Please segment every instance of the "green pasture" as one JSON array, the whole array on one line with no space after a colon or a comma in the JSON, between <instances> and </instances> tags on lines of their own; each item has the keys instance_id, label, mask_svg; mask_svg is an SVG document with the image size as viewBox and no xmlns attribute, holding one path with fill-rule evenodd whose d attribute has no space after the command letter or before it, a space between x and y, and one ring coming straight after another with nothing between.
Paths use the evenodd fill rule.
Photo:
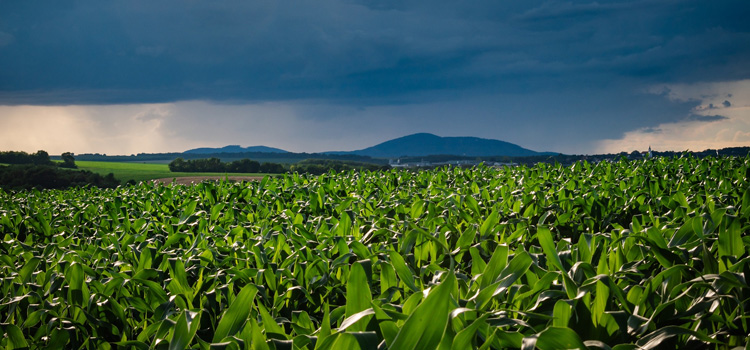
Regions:
<instances>
[{"instance_id":1,"label":"green pasture","mask_svg":"<svg viewBox=\"0 0 750 350\"><path fill-rule=\"evenodd\" d=\"M137 182L163 178L171 178L193 176L219 176L223 175L234 176L262 176L267 174L247 173L197 173L175 172L170 171L167 164L140 163L122 162L88 161L75 161L78 168L82 170L86 170L104 175L109 173L113 173L115 177L124 183L132 179Z\"/></svg>"},{"instance_id":2,"label":"green pasture","mask_svg":"<svg viewBox=\"0 0 750 350\"><path fill-rule=\"evenodd\" d=\"M272 156L268 157L254 157L250 159L257 161L261 163L266 163L266 162L283 164L287 165L290 164L294 164L303 160L308 159L308 157L303 156L290 158L288 157L275 157ZM158 159L156 160L126 161L122 163L147 164L160 164L167 165L175 159ZM223 162L230 162L238 160L246 159L248 157L217 157Z\"/></svg>"},{"instance_id":3,"label":"green pasture","mask_svg":"<svg viewBox=\"0 0 750 350\"><path fill-rule=\"evenodd\" d=\"M296 163L309 158L305 156L296 157L292 158L286 157L276 157L270 156L268 157L255 157L251 158L251 159L260 163L277 163L287 165ZM230 162L240 160L247 158L248 157L218 157L224 162Z\"/></svg>"}]
</instances>

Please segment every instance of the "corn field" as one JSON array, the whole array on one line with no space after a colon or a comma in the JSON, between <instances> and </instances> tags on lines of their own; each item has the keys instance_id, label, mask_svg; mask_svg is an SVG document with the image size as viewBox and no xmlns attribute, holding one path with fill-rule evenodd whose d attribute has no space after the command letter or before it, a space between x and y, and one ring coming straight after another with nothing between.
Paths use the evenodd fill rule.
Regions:
<instances>
[{"instance_id":1,"label":"corn field","mask_svg":"<svg viewBox=\"0 0 750 350\"><path fill-rule=\"evenodd\" d=\"M0 192L0 237L0 348L13 349L615 349L746 349L750 339L750 254L750 157L704 158L679 157L592 164L584 162L569 166L543 164L499 169L482 166L469 169L451 168L414 172L399 170L268 177L259 182L206 182L191 186L143 184L112 189L81 188L68 190Z\"/></svg>"}]
</instances>

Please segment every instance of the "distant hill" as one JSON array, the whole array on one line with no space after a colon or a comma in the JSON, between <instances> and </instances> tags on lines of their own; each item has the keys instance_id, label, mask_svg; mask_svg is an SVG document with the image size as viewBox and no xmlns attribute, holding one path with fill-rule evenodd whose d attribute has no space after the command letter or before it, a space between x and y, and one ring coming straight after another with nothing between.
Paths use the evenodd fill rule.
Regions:
<instances>
[{"instance_id":1,"label":"distant hill","mask_svg":"<svg viewBox=\"0 0 750 350\"><path fill-rule=\"evenodd\" d=\"M264 146L260 146L242 147L238 145L230 145L220 148L199 148L193 149L183 152L185 154L207 154L230 153L241 153L254 152L277 153L288 153L288 151L276 148Z\"/></svg>"},{"instance_id":2,"label":"distant hill","mask_svg":"<svg viewBox=\"0 0 750 350\"><path fill-rule=\"evenodd\" d=\"M372 147L345 153L381 158L393 158L407 156L450 155L471 156L475 157L488 156L509 156L514 157L543 155L547 153L536 152L505 141L472 137L442 137L427 133L417 133L381 143Z\"/></svg>"}]
</instances>

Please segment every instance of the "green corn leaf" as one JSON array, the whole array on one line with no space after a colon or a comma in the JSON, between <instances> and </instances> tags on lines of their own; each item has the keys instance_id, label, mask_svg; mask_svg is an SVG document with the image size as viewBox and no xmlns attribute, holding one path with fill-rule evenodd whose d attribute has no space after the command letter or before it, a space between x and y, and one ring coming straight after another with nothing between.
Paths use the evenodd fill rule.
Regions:
<instances>
[{"instance_id":1,"label":"green corn leaf","mask_svg":"<svg viewBox=\"0 0 750 350\"><path fill-rule=\"evenodd\" d=\"M358 261L352 265L346 287L346 315L350 317L366 309L370 308L372 297L367 278L363 267ZM360 331L364 330L365 324L361 324L359 325L355 325L351 330L356 331Z\"/></svg>"},{"instance_id":2,"label":"green corn leaf","mask_svg":"<svg viewBox=\"0 0 750 350\"><path fill-rule=\"evenodd\" d=\"M19 274L22 283L28 283L34 271L38 265L41 260L37 257L33 257L27 261L19 272Z\"/></svg>"},{"instance_id":3,"label":"green corn leaf","mask_svg":"<svg viewBox=\"0 0 750 350\"><path fill-rule=\"evenodd\" d=\"M467 196L465 197L464 198L464 204L473 212L474 216L475 217L477 217L482 214L479 208L477 200L475 199L471 196ZM472 222L474 222L478 221L478 219L476 219ZM475 182L472 186L476 186ZM478 193L478 189L477 187L477 192L474 193Z\"/></svg>"},{"instance_id":4,"label":"green corn leaf","mask_svg":"<svg viewBox=\"0 0 750 350\"><path fill-rule=\"evenodd\" d=\"M377 334L374 332L348 332L339 334L336 340L331 347L332 350L377 350L379 341Z\"/></svg>"},{"instance_id":5,"label":"green corn leaf","mask_svg":"<svg viewBox=\"0 0 750 350\"><path fill-rule=\"evenodd\" d=\"M541 350L552 350L575 349L579 349L584 350L589 348L581 341L579 335L569 328L557 327L550 327L539 333L536 342L536 347Z\"/></svg>"},{"instance_id":6,"label":"green corn leaf","mask_svg":"<svg viewBox=\"0 0 750 350\"><path fill-rule=\"evenodd\" d=\"M347 333L341 333L336 336L336 340L333 343L330 348L332 350L362 350L358 343L356 338L352 335Z\"/></svg>"},{"instance_id":7,"label":"green corn leaf","mask_svg":"<svg viewBox=\"0 0 750 350\"><path fill-rule=\"evenodd\" d=\"M469 247L469 251L472 258L472 264L471 271L472 275L478 275L482 273L486 268L486 261L485 263L480 254L478 249L474 247ZM473 236L472 239L473 241Z\"/></svg>"},{"instance_id":8,"label":"green corn leaf","mask_svg":"<svg viewBox=\"0 0 750 350\"><path fill-rule=\"evenodd\" d=\"M495 281L502 271L506 268L508 256L509 248L508 246L503 244L496 247L490 260L487 264L481 278L480 288L482 289L495 282Z\"/></svg>"},{"instance_id":9,"label":"green corn leaf","mask_svg":"<svg viewBox=\"0 0 750 350\"><path fill-rule=\"evenodd\" d=\"M418 290L415 284L413 274L408 267L405 262L402 256L398 253L394 251L389 252L389 256L391 260L391 263L397 274L401 280L408 287L417 293Z\"/></svg>"},{"instance_id":10,"label":"green corn leaf","mask_svg":"<svg viewBox=\"0 0 750 350\"><path fill-rule=\"evenodd\" d=\"M500 283L497 288L499 290L507 288L520 278L524 274L525 274L534 262L528 252L522 251L514 256L514 257L501 273L497 279ZM496 295L499 292L495 292Z\"/></svg>"},{"instance_id":11,"label":"green corn leaf","mask_svg":"<svg viewBox=\"0 0 750 350\"><path fill-rule=\"evenodd\" d=\"M221 215L222 211L225 207L225 203L218 203L214 205L213 205L211 209L210 218L211 221L215 221L218 220L219 216Z\"/></svg>"},{"instance_id":12,"label":"green corn leaf","mask_svg":"<svg viewBox=\"0 0 750 350\"><path fill-rule=\"evenodd\" d=\"M22 332L18 326L12 324L5 326L5 330L8 342L8 349L19 349L28 348L29 346Z\"/></svg>"},{"instance_id":13,"label":"green corn leaf","mask_svg":"<svg viewBox=\"0 0 750 350\"><path fill-rule=\"evenodd\" d=\"M472 348L472 342L476 337L477 332L480 326L484 326L486 324L486 320L490 315L486 313L477 319L470 325L464 329L457 333L453 340L452 345L452 349L468 349Z\"/></svg>"},{"instance_id":14,"label":"green corn leaf","mask_svg":"<svg viewBox=\"0 0 750 350\"><path fill-rule=\"evenodd\" d=\"M505 331L498 329L493 333L493 337L497 338L499 344L501 348L521 348L524 338L522 334L518 332Z\"/></svg>"},{"instance_id":15,"label":"green corn leaf","mask_svg":"<svg viewBox=\"0 0 750 350\"><path fill-rule=\"evenodd\" d=\"M146 286L150 294L157 303L162 303L167 301L167 294L158 283L149 280L137 278L134 278L130 281ZM153 301L152 299L148 301Z\"/></svg>"},{"instance_id":16,"label":"green corn leaf","mask_svg":"<svg viewBox=\"0 0 750 350\"><path fill-rule=\"evenodd\" d=\"M375 311L371 308L354 314L348 317L343 321L337 331L343 331L361 320L366 318L371 315L375 314ZM361 327L363 329L365 328ZM356 327L351 327L354 328Z\"/></svg>"},{"instance_id":17,"label":"green corn leaf","mask_svg":"<svg viewBox=\"0 0 750 350\"><path fill-rule=\"evenodd\" d=\"M553 318L554 316L553 325L555 327L560 327L564 328L567 327L571 316L571 307L569 303L563 300L558 300L555 304L553 312Z\"/></svg>"},{"instance_id":18,"label":"green corn leaf","mask_svg":"<svg viewBox=\"0 0 750 350\"><path fill-rule=\"evenodd\" d=\"M191 305L193 297L193 291L191 287L188 282L184 264L181 260L175 259L170 259L171 270L170 270L172 279L168 287L172 291L176 294L183 295L185 298L189 306Z\"/></svg>"},{"instance_id":19,"label":"green corn leaf","mask_svg":"<svg viewBox=\"0 0 750 350\"><path fill-rule=\"evenodd\" d=\"M692 240L696 236L694 229L693 230L694 222L698 219L695 217L686 220L684 224L677 230L668 244L668 248L672 248L680 246Z\"/></svg>"},{"instance_id":20,"label":"green corn leaf","mask_svg":"<svg viewBox=\"0 0 750 350\"><path fill-rule=\"evenodd\" d=\"M331 335L331 329L330 324L331 326L329 306L330 305L326 304L322 307L324 311L323 320L322 318L320 327L317 331L318 338L321 340ZM320 344L320 341L317 343ZM316 345L316 349L318 348Z\"/></svg>"},{"instance_id":21,"label":"green corn leaf","mask_svg":"<svg viewBox=\"0 0 750 350\"><path fill-rule=\"evenodd\" d=\"M280 326L263 305L259 303L258 308L261 318L266 334L274 333L278 335L285 336L286 335L284 329Z\"/></svg>"},{"instance_id":22,"label":"green corn leaf","mask_svg":"<svg viewBox=\"0 0 750 350\"><path fill-rule=\"evenodd\" d=\"M646 229L646 231L648 238L652 240L653 244L654 242L658 248L665 249L667 248L667 243L664 237L663 233L659 228L655 227L651 227Z\"/></svg>"},{"instance_id":23,"label":"green corn leaf","mask_svg":"<svg viewBox=\"0 0 750 350\"><path fill-rule=\"evenodd\" d=\"M742 198L740 209L741 214L742 218L746 219L750 217L750 191L744 191L744 195L743 193Z\"/></svg>"},{"instance_id":24,"label":"green corn leaf","mask_svg":"<svg viewBox=\"0 0 750 350\"><path fill-rule=\"evenodd\" d=\"M468 249L474 240L476 236L476 230L472 227L470 227L465 230L460 236L457 242L457 250L463 250Z\"/></svg>"},{"instance_id":25,"label":"green corn leaf","mask_svg":"<svg viewBox=\"0 0 750 350\"><path fill-rule=\"evenodd\" d=\"M411 206L410 215L412 219L416 219L420 217L424 212L424 201L420 200L421 199L416 199Z\"/></svg>"},{"instance_id":26,"label":"green corn leaf","mask_svg":"<svg viewBox=\"0 0 750 350\"><path fill-rule=\"evenodd\" d=\"M435 287L411 314L389 347L389 349L411 349L420 350L435 349L440 342L447 325L450 312L452 305L450 292L453 290L456 278L451 272L441 284Z\"/></svg>"},{"instance_id":27,"label":"green corn leaf","mask_svg":"<svg viewBox=\"0 0 750 350\"><path fill-rule=\"evenodd\" d=\"M719 256L731 256L737 258L744 254L745 250L741 235L742 230L741 229L739 220L736 219L731 222L726 229L722 230L718 233L719 251Z\"/></svg>"},{"instance_id":28,"label":"green corn leaf","mask_svg":"<svg viewBox=\"0 0 750 350\"><path fill-rule=\"evenodd\" d=\"M145 343L140 341L135 340L131 340L129 341L123 341L114 343L114 344L126 349L131 349L134 347L139 350L147 350L151 348ZM56 347L50 346L50 349L58 349L61 347Z\"/></svg>"},{"instance_id":29,"label":"green corn leaf","mask_svg":"<svg viewBox=\"0 0 750 350\"><path fill-rule=\"evenodd\" d=\"M537 237L544 252L547 257L548 264L552 265L560 271L565 271L558 253L550 231L546 226L539 226L537 229Z\"/></svg>"},{"instance_id":30,"label":"green corn leaf","mask_svg":"<svg viewBox=\"0 0 750 350\"><path fill-rule=\"evenodd\" d=\"M485 310L492 298L502 293L528 271L529 267L534 263L528 252L523 251L513 257L511 261L502 271L498 276L497 281L483 288L473 297L469 300L476 300L477 306L480 310ZM488 264L489 269L490 264Z\"/></svg>"},{"instance_id":31,"label":"green corn leaf","mask_svg":"<svg viewBox=\"0 0 750 350\"><path fill-rule=\"evenodd\" d=\"M84 282L85 278L84 271L80 263L74 262L65 270L65 278L68 282L69 288L72 290L82 290L84 286Z\"/></svg>"},{"instance_id":32,"label":"green corn leaf","mask_svg":"<svg viewBox=\"0 0 750 350\"><path fill-rule=\"evenodd\" d=\"M666 326L648 334L636 342L640 349L657 349L662 342L676 336L685 335L690 335L707 343L719 344L719 341L711 338L700 332L698 332L688 329L676 326Z\"/></svg>"},{"instance_id":33,"label":"green corn leaf","mask_svg":"<svg viewBox=\"0 0 750 350\"><path fill-rule=\"evenodd\" d=\"M396 276L396 272L391 264L381 264L380 269L381 269L380 276L380 286L381 288L380 293L383 294L387 292L389 288L393 287L397 287L398 283Z\"/></svg>"},{"instance_id":34,"label":"green corn leaf","mask_svg":"<svg viewBox=\"0 0 750 350\"><path fill-rule=\"evenodd\" d=\"M532 285L530 285L531 289L529 291L516 295L515 298L522 300L536 294L541 291L549 289L552 284L561 274L560 272L547 272L536 282Z\"/></svg>"},{"instance_id":35,"label":"green corn leaf","mask_svg":"<svg viewBox=\"0 0 750 350\"><path fill-rule=\"evenodd\" d=\"M391 318L388 314L379 307L373 303L372 308L375 313L376 317L378 321L378 325L380 329L387 346L390 346L398 333L399 329L395 322Z\"/></svg>"},{"instance_id":36,"label":"green corn leaf","mask_svg":"<svg viewBox=\"0 0 750 350\"><path fill-rule=\"evenodd\" d=\"M267 339L265 335L261 332L261 328L255 320L250 320L249 324L252 329L252 350L271 350L267 343Z\"/></svg>"},{"instance_id":37,"label":"green corn leaf","mask_svg":"<svg viewBox=\"0 0 750 350\"><path fill-rule=\"evenodd\" d=\"M402 305L402 310L403 314L407 315L411 315L423 299L423 293L412 293L406 300Z\"/></svg>"},{"instance_id":38,"label":"green corn leaf","mask_svg":"<svg viewBox=\"0 0 750 350\"><path fill-rule=\"evenodd\" d=\"M591 309L592 319L595 325L599 325L602 318L606 310L607 303L609 298L609 287L599 279L595 284L596 294L594 300L593 306Z\"/></svg>"},{"instance_id":39,"label":"green corn leaf","mask_svg":"<svg viewBox=\"0 0 750 350\"><path fill-rule=\"evenodd\" d=\"M169 345L169 350L179 350L186 349L192 341L198 329L200 321L200 312L189 311L185 310L178 318L174 328L173 335Z\"/></svg>"},{"instance_id":40,"label":"green corn leaf","mask_svg":"<svg viewBox=\"0 0 750 350\"><path fill-rule=\"evenodd\" d=\"M217 343L222 341L225 337L233 335L237 333L245 323L249 317L253 301L258 291L257 286L249 284L242 288L240 292L232 302L228 309L223 314L216 329L213 340L212 342Z\"/></svg>"},{"instance_id":41,"label":"green corn leaf","mask_svg":"<svg viewBox=\"0 0 750 350\"><path fill-rule=\"evenodd\" d=\"M496 211L492 211L490 215L486 218L480 227L480 233L482 237L484 237L490 234L492 229L492 227L496 225L498 220L498 212Z\"/></svg>"}]
</instances>

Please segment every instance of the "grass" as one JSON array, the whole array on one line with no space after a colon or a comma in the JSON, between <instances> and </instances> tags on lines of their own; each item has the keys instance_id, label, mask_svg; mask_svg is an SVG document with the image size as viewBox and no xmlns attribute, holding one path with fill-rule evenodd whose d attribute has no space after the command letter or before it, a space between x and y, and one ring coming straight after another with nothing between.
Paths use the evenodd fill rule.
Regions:
<instances>
[{"instance_id":1,"label":"grass","mask_svg":"<svg viewBox=\"0 0 750 350\"><path fill-rule=\"evenodd\" d=\"M272 163L277 163L287 165L294 164L309 158L303 155L299 157L290 158L286 157L267 157L269 158L261 157L253 157L252 160L257 161L262 164L267 162ZM230 162L247 158L248 157L219 157L224 162Z\"/></svg>"},{"instance_id":2,"label":"grass","mask_svg":"<svg viewBox=\"0 0 750 350\"><path fill-rule=\"evenodd\" d=\"M293 158L285 157L253 157L252 160L257 161L261 163L265 163L267 162L285 164L285 165L294 164L309 158L303 155L299 157L291 157ZM162 164L166 165L172 162L174 159L159 159L157 160L148 160L128 161L122 163L147 164ZM248 157L219 157L222 162L232 162L232 161L245 159ZM77 163L80 161L76 161Z\"/></svg>"},{"instance_id":3,"label":"grass","mask_svg":"<svg viewBox=\"0 0 750 350\"><path fill-rule=\"evenodd\" d=\"M263 176L268 174L246 173L198 173L176 172L171 172L166 164L141 163L121 162L89 161L75 161L78 168L82 170L86 170L105 175L109 173L113 173L115 177L123 182L133 180L137 182L163 178L185 177L192 176L219 176L223 175L240 176Z\"/></svg>"}]
</instances>

